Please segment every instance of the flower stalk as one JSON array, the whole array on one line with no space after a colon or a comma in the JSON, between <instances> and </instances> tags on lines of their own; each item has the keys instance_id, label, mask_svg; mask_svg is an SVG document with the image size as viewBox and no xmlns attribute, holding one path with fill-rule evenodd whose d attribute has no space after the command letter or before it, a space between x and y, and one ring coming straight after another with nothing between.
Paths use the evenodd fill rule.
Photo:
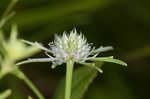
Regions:
<instances>
[{"instance_id":1,"label":"flower stalk","mask_svg":"<svg viewBox=\"0 0 150 99\"><path fill-rule=\"evenodd\" d=\"M23 81L29 86L39 99L44 99L44 97L38 90L34 85L28 78L28 77L24 75L24 77Z\"/></svg>"},{"instance_id":2,"label":"flower stalk","mask_svg":"<svg viewBox=\"0 0 150 99\"><path fill-rule=\"evenodd\" d=\"M23 80L29 87L36 95L39 99L46 99L44 97L35 86L32 82L21 70L17 69L17 71L13 73L17 76L17 77Z\"/></svg>"},{"instance_id":3,"label":"flower stalk","mask_svg":"<svg viewBox=\"0 0 150 99\"><path fill-rule=\"evenodd\" d=\"M71 91L72 79L72 75L73 71L74 63L73 61L69 61L67 62L66 71L66 80L65 93L65 99L70 99L71 95Z\"/></svg>"}]
</instances>

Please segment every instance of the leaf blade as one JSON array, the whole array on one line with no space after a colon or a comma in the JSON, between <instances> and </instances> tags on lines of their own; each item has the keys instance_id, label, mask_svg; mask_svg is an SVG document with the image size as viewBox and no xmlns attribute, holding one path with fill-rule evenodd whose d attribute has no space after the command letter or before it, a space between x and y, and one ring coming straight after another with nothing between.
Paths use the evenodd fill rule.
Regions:
<instances>
[{"instance_id":1,"label":"leaf blade","mask_svg":"<svg viewBox=\"0 0 150 99\"><path fill-rule=\"evenodd\" d=\"M90 58L87 60L94 61L107 62L109 62L119 64L124 66L128 66L126 65L128 64L122 61L121 60L115 59L112 57L102 57L100 58Z\"/></svg>"}]
</instances>

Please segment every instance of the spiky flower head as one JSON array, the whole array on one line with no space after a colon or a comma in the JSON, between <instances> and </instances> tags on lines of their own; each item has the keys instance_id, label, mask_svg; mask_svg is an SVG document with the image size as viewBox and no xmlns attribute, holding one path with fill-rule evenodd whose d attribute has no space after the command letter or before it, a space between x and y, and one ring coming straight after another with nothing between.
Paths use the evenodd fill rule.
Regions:
<instances>
[{"instance_id":1,"label":"spiky flower head","mask_svg":"<svg viewBox=\"0 0 150 99\"><path fill-rule=\"evenodd\" d=\"M63 62L65 62L69 60L71 60L75 62L79 62L84 60L83 59L87 58L91 53L91 47L87 42L86 38L80 33L79 35L76 30L76 29L73 30L69 33L71 34L67 34L64 32L61 38L61 36L57 36L56 34L54 42L49 43L50 47L51 51L52 49L53 55L54 57L59 60Z\"/></svg>"}]
</instances>

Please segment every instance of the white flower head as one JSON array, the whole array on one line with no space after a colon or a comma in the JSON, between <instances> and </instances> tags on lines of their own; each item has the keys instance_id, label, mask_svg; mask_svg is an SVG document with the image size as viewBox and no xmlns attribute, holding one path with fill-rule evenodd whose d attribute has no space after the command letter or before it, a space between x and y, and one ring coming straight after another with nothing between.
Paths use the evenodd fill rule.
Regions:
<instances>
[{"instance_id":1,"label":"white flower head","mask_svg":"<svg viewBox=\"0 0 150 99\"><path fill-rule=\"evenodd\" d=\"M86 62L87 60L94 61L98 61L111 62L121 64L126 66L127 64L119 60L113 59L113 57L97 57L101 52L105 52L106 51L114 49L110 46L104 47L102 46L96 49L89 44L88 45L87 40L82 33L77 33L77 31L78 30L74 29L68 33L64 32L62 36L60 36L56 35L54 41L49 43L50 48L49 49L44 47L40 44L36 42L31 42L24 40L25 43L38 47L43 50L47 52L46 55L50 56L48 57L50 58L43 58L33 59L29 59L25 61L19 63L16 65L20 65L25 63L36 62L51 62L53 63L52 68L54 68L58 65L60 65L69 61L71 61L85 65L90 65L91 63L90 64ZM95 67L96 69L98 68L96 67ZM48 54L49 53L51 54Z\"/></svg>"},{"instance_id":2,"label":"white flower head","mask_svg":"<svg viewBox=\"0 0 150 99\"><path fill-rule=\"evenodd\" d=\"M61 38L61 36L57 36L56 34L54 42L49 43L50 47L50 50L52 50L53 54L54 57L59 60L63 62L65 62L69 60L71 60L75 62L79 62L83 61L83 59L87 58L91 53L91 47L87 42L86 38L80 33L79 35L76 30L76 29L73 30L69 33L71 34L67 34L64 32Z\"/></svg>"}]
</instances>

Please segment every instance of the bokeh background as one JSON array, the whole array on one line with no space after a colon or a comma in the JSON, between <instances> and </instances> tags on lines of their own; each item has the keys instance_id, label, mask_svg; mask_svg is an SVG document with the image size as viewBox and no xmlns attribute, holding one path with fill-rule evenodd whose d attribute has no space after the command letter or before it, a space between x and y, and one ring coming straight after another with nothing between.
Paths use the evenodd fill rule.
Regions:
<instances>
[{"instance_id":1,"label":"bokeh background","mask_svg":"<svg viewBox=\"0 0 150 99\"><path fill-rule=\"evenodd\" d=\"M90 86L83 99L149 99L150 95L150 60L149 62L150 56L150 1L148 0L19 0L13 10L17 13L4 27L5 35L9 35L10 27L12 23L18 24L19 30L19 37L27 40L40 42L48 48L47 44L54 39L54 34L61 34L65 31L69 31L76 27L77 30L82 32L87 38L89 43L93 43L94 46L98 47L102 45L106 46L111 45L115 47L114 51L108 52L100 55L105 56L113 55L115 58L123 60L128 63L128 67L123 67L115 64L107 63L102 67L104 73L99 75L93 82ZM36 63L32 64L23 65L21 68L25 73L33 82L39 89L47 99L52 99L53 96L61 79L61 78L65 76L65 66L61 66L53 70L51 68L51 63ZM36 99L35 95L32 92L26 85L24 82L15 77L11 75L8 75L0 81L0 91L10 88L13 90L13 95L8 99L27 99L27 96L30 95ZM0 15L4 10L10 1L11 0L0 0ZM42 52L37 54L32 57L48 57Z\"/></svg>"}]
</instances>

